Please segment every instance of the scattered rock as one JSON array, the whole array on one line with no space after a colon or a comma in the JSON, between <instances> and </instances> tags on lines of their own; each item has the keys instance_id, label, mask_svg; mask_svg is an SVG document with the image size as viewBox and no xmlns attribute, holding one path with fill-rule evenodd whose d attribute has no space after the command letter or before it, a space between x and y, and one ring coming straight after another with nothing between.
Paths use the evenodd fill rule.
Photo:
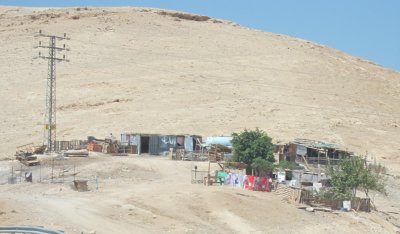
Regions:
<instances>
[{"instance_id":1,"label":"scattered rock","mask_svg":"<svg viewBox=\"0 0 400 234\"><path fill-rule=\"evenodd\" d=\"M314 208L312 207L307 207L305 210L309 212L314 212Z\"/></svg>"}]
</instances>

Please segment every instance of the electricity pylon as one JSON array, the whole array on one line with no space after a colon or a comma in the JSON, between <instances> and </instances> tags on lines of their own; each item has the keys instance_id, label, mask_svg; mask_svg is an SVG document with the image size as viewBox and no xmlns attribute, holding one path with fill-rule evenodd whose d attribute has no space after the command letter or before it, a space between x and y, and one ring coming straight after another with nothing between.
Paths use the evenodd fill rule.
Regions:
<instances>
[{"instance_id":1,"label":"electricity pylon","mask_svg":"<svg viewBox=\"0 0 400 234\"><path fill-rule=\"evenodd\" d=\"M43 34L41 30L36 36L41 37L49 38L49 46L42 45L41 41L39 41L39 45L35 48L43 48L48 49L49 53L47 56L42 55L40 51L38 58L48 59L48 74L47 78L46 99L46 108L44 124L44 133L43 144L47 145L46 152L54 152L55 148L56 134L56 63L64 61L68 62L64 54L62 58L58 58L56 54L57 51L70 51L64 44L61 48L56 46L57 41L65 40L69 40L65 33L63 37L53 35Z\"/></svg>"}]
</instances>

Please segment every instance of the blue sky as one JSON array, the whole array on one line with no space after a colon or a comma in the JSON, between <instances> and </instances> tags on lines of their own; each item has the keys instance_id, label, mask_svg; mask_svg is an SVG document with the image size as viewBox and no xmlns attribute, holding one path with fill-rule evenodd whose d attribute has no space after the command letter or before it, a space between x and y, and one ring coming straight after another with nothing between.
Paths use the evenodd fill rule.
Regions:
<instances>
[{"instance_id":1,"label":"blue sky","mask_svg":"<svg viewBox=\"0 0 400 234\"><path fill-rule=\"evenodd\" d=\"M297 37L323 44L372 61L385 67L400 71L400 0L302 0L277 0L273 1L267 0L250 0L246 1L224 0L151 0L126 1L122 0L106 1L74 1L36 0L16 1L0 0L0 5L48 7L79 6L135 6L161 8L183 11L206 15L216 18L231 20L244 26Z\"/></svg>"}]
</instances>

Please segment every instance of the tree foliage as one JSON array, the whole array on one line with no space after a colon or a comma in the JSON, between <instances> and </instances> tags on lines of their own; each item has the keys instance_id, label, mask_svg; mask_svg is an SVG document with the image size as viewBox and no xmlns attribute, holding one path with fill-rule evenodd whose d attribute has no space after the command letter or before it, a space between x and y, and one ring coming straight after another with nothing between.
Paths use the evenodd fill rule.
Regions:
<instances>
[{"instance_id":1,"label":"tree foliage","mask_svg":"<svg viewBox=\"0 0 400 234\"><path fill-rule=\"evenodd\" d=\"M275 160L273 155L274 147L272 143L272 139L263 131L258 129L254 130L249 130L245 129L243 132L237 133L232 134L233 137L232 142L234 149L234 157L235 161L242 162L246 163L247 165L251 165L253 161L257 158L263 159L271 163L273 163Z\"/></svg>"},{"instance_id":2,"label":"tree foliage","mask_svg":"<svg viewBox=\"0 0 400 234\"><path fill-rule=\"evenodd\" d=\"M291 162L286 160L281 160L283 161L280 161L277 167L281 169L282 169L286 170L284 169L292 170L294 169L296 165L295 164Z\"/></svg>"},{"instance_id":3,"label":"tree foliage","mask_svg":"<svg viewBox=\"0 0 400 234\"><path fill-rule=\"evenodd\" d=\"M275 170L275 165L271 162L264 159L260 157L258 157L254 159L251 165L252 168L254 169L257 176L266 176L273 172L274 168Z\"/></svg>"},{"instance_id":4,"label":"tree foliage","mask_svg":"<svg viewBox=\"0 0 400 234\"><path fill-rule=\"evenodd\" d=\"M337 167L329 167L328 173L331 177L331 181L333 186L333 190L335 197L346 198L352 198L356 196L357 190L362 190L369 198L369 191L373 190L381 192L385 192L384 183L379 173L374 170L375 166L372 164L367 164L365 159L359 156L356 156L343 159Z\"/></svg>"}]
</instances>

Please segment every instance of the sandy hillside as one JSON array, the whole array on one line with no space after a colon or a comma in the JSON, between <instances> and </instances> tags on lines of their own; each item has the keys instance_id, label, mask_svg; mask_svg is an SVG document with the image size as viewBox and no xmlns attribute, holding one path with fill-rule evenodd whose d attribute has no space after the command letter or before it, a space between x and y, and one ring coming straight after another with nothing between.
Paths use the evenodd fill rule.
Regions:
<instances>
[{"instance_id":1,"label":"sandy hillside","mask_svg":"<svg viewBox=\"0 0 400 234\"><path fill-rule=\"evenodd\" d=\"M117 135L122 132L169 133L193 133L205 136L229 134L248 128L260 127L268 132L275 140L284 142L300 137L323 140L339 144L348 149L375 157L390 168L390 173L400 175L399 145L400 127L400 74L336 50L299 39L248 29L231 22L201 17L175 14L161 10L133 8L44 9L0 7L0 79L1 83L0 158L12 158L16 146L30 142L41 143L47 69L47 61L32 59L39 51L33 48L39 41L33 35L39 31L61 35L65 32L72 39L66 43L72 50L66 54L71 62L59 64L57 70L58 139L82 139L89 135L103 137L111 132ZM207 187L190 184L190 170L195 163L170 161L162 157L112 157L92 156L87 159L65 162L66 173L70 175L76 163L79 178L90 179L91 192L79 193L70 188L71 175L64 183L49 184L50 167L44 161L42 171L34 170L34 184L0 185L0 224L29 224L64 230L68 233L87 233L95 229L99 233L386 233L398 231L395 226L400 224L400 186L398 177L388 177L388 198L377 195L375 200L380 212L364 213L308 213L282 201L272 193L261 193L224 187ZM0 161L0 179L3 184L12 169L21 167L16 161ZM43 183L37 183L38 173L43 173ZM94 189L96 175L99 179L99 190ZM55 174L62 169L58 164Z\"/></svg>"},{"instance_id":2,"label":"sandy hillside","mask_svg":"<svg viewBox=\"0 0 400 234\"><path fill-rule=\"evenodd\" d=\"M94 135L102 137L110 133L118 134L123 132L170 133L193 133L205 136L229 134L248 128L260 127L265 130L277 141L287 141L300 137L327 141L339 144L350 150L376 157L386 164L400 168L400 146L398 138L400 134L400 74L336 50L303 40L241 27L235 23L198 17L182 19L162 10L133 8L43 9L1 7L0 12L0 36L2 43L0 50L1 109L0 136L1 157L11 157L17 145L32 142L41 143L43 134L42 128L47 71L47 60L33 60L39 50L32 48L39 43L33 35L41 29L45 32L61 35L65 32L72 38L66 43L72 50L66 54L71 62L59 64L57 70L58 139L74 139Z\"/></svg>"}]
</instances>

